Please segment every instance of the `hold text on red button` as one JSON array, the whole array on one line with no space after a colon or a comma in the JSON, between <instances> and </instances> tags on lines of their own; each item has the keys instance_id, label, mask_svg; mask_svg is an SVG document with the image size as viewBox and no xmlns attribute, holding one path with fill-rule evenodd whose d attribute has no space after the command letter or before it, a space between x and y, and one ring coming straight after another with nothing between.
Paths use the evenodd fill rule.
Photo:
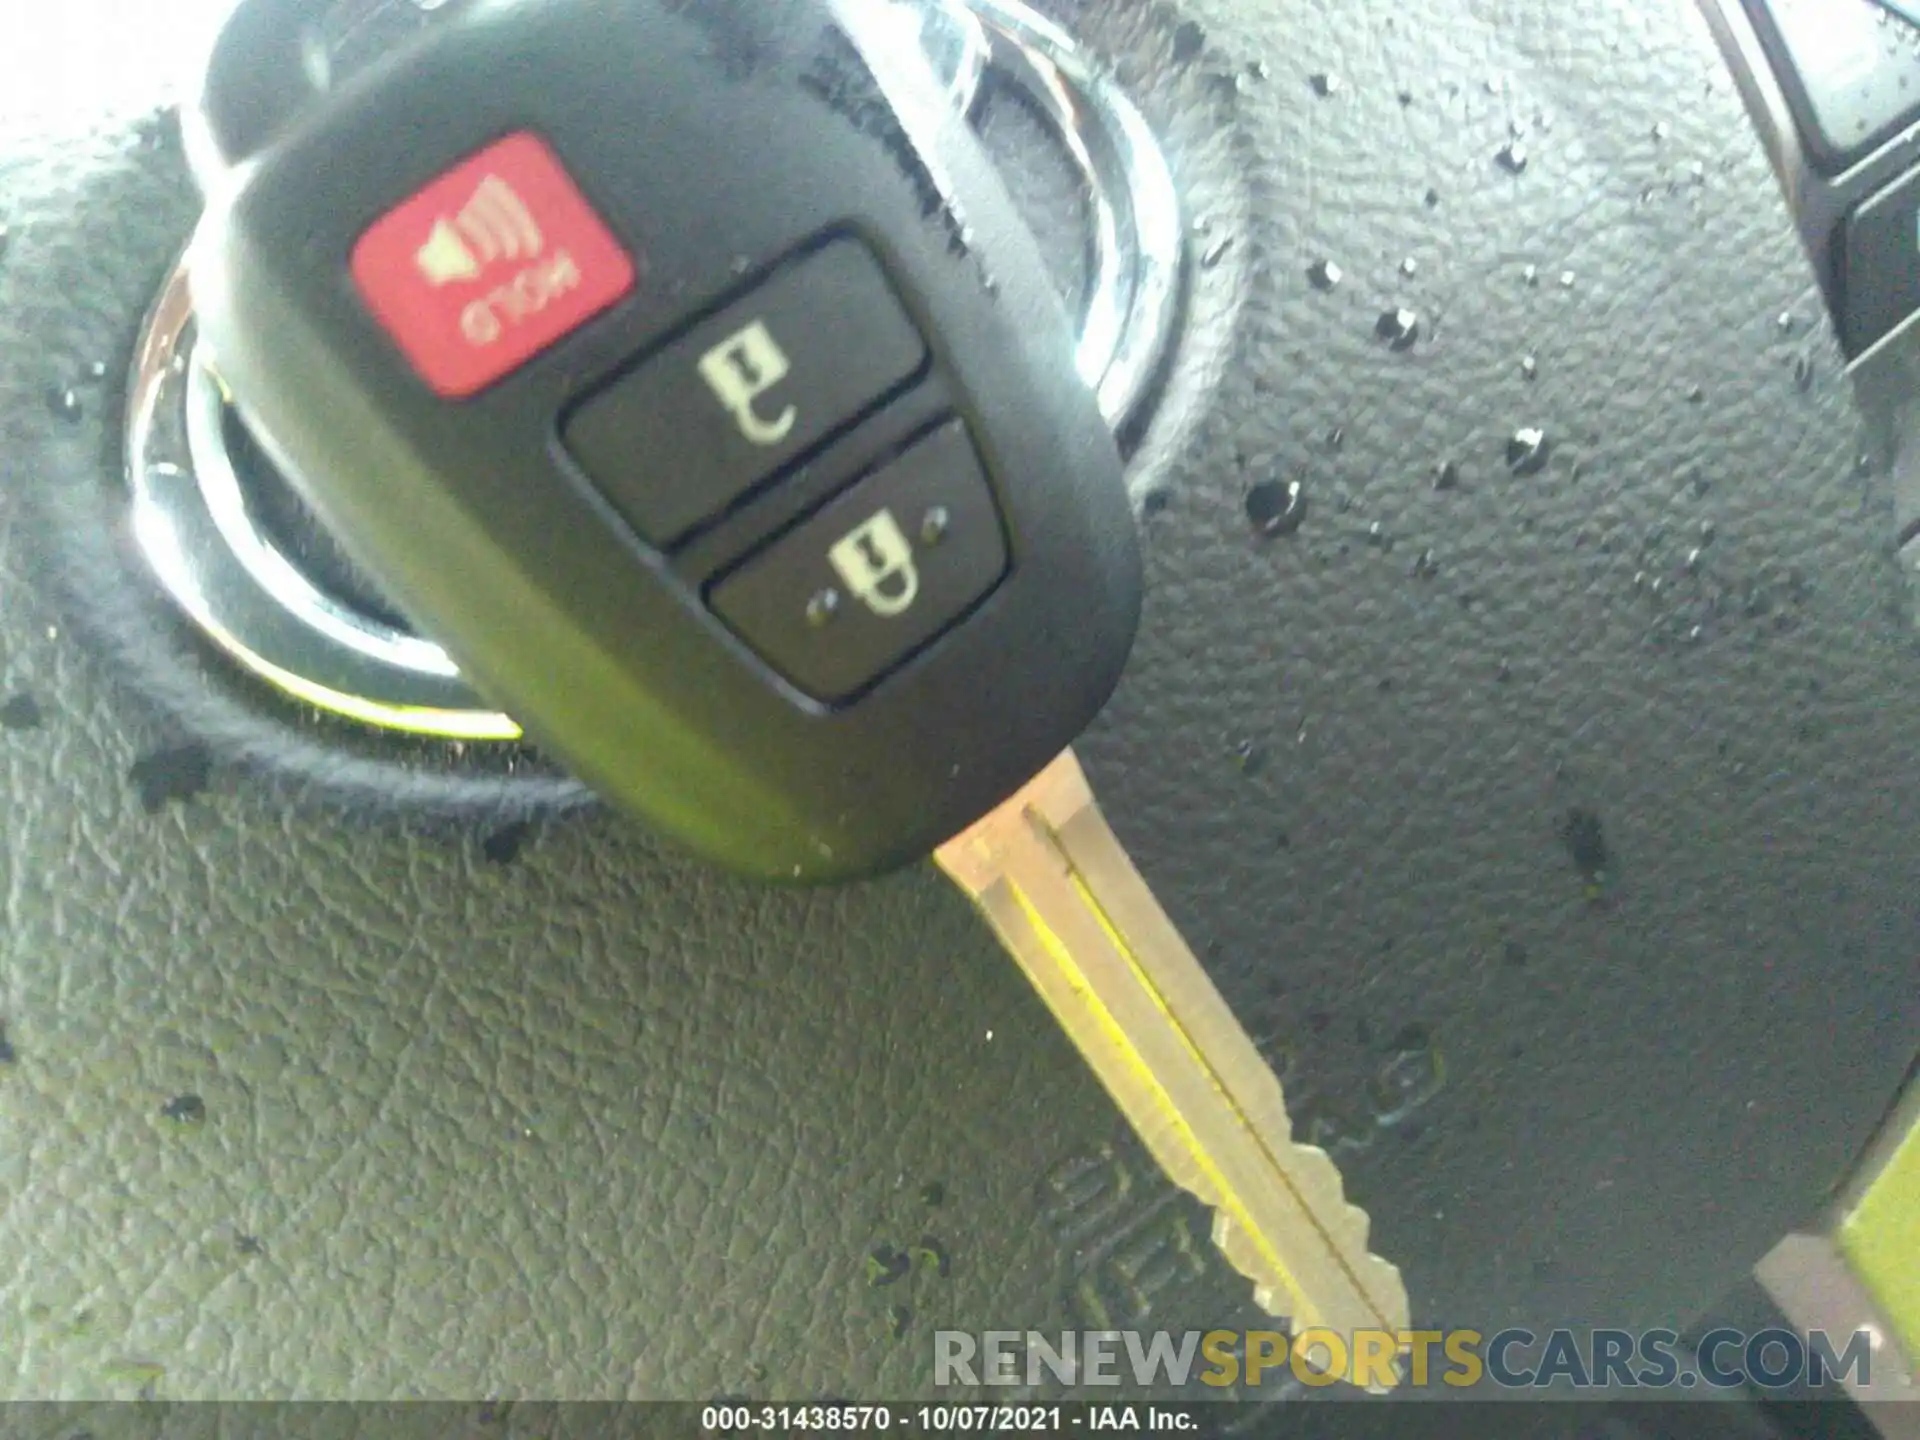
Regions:
<instances>
[{"instance_id":1,"label":"hold text on red button","mask_svg":"<svg viewBox=\"0 0 1920 1440\"><path fill-rule=\"evenodd\" d=\"M469 157L382 218L364 234L352 253L351 272L365 302L426 383L442 398L467 398L513 371L624 297L635 285L634 261L607 230L544 141L520 131Z\"/></svg>"}]
</instances>

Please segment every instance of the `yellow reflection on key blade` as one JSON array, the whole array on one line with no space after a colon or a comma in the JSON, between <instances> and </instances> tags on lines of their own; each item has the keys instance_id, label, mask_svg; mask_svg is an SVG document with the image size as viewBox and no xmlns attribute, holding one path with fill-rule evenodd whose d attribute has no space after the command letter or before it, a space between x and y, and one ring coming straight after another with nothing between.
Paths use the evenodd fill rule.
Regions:
<instances>
[{"instance_id":1,"label":"yellow reflection on key blade","mask_svg":"<svg viewBox=\"0 0 1920 1440\"><path fill-rule=\"evenodd\" d=\"M1068 753L994 813L940 849L935 859L972 897L1170 1178L1215 1210L1214 1240L1229 1261L1255 1282L1255 1299L1271 1313L1288 1316L1295 1334L1319 1326L1350 1337L1361 1329L1397 1335L1410 1327L1408 1297L1397 1269L1368 1252L1368 1218L1346 1202L1338 1171L1322 1150L1294 1143L1279 1083L1106 824L1076 760Z\"/></svg>"}]
</instances>

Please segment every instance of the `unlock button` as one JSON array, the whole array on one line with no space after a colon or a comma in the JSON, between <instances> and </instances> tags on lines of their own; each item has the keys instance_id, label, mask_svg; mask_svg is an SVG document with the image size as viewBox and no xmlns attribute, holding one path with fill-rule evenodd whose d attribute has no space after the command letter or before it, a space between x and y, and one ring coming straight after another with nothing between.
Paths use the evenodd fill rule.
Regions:
<instances>
[{"instance_id":1,"label":"unlock button","mask_svg":"<svg viewBox=\"0 0 1920 1440\"><path fill-rule=\"evenodd\" d=\"M714 586L710 598L714 611L797 688L824 702L852 699L964 617L999 584L1008 567L1008 553L998 513L965 426L954 420L864 480Z\"/></svg>"}]
</instances>

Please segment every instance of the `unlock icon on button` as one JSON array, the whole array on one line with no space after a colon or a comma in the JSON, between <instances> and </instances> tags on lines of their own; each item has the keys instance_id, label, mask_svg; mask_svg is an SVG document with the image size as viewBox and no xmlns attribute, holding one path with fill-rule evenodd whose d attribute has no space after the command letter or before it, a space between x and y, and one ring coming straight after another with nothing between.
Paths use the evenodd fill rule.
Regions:
<instances>
[{"instance_id":1,"label":"unlock icon on button","mask_svg":"<svg viewBox=\"0 0 1920 1440\"><path fill-rule=\"evenodd\" d=\"M879 616L891 618L907 613L918 597L921 588L911 543L889 509L883 509L833 545L829 553L830 562L852 595Z\"/></svg>"}]
</instances>

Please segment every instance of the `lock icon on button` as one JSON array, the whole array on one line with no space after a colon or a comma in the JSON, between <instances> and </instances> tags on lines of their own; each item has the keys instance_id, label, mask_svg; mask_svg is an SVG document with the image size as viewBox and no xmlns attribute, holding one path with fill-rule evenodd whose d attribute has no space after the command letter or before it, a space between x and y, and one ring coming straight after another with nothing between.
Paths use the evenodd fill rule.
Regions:
<instances>
[{"instance_id":1,"label":"lock icon on button","mask_svg":"<svg viewBox=\"0 0 1920 1440\"><path fill-rule=\"evenodd\" d=\"M883 509L834 544L829 553L830 562L852 595L880 617L893 618L908 612L920 594L920 582L911 543L890 510Z\"/></svg>"}]
</instances>

